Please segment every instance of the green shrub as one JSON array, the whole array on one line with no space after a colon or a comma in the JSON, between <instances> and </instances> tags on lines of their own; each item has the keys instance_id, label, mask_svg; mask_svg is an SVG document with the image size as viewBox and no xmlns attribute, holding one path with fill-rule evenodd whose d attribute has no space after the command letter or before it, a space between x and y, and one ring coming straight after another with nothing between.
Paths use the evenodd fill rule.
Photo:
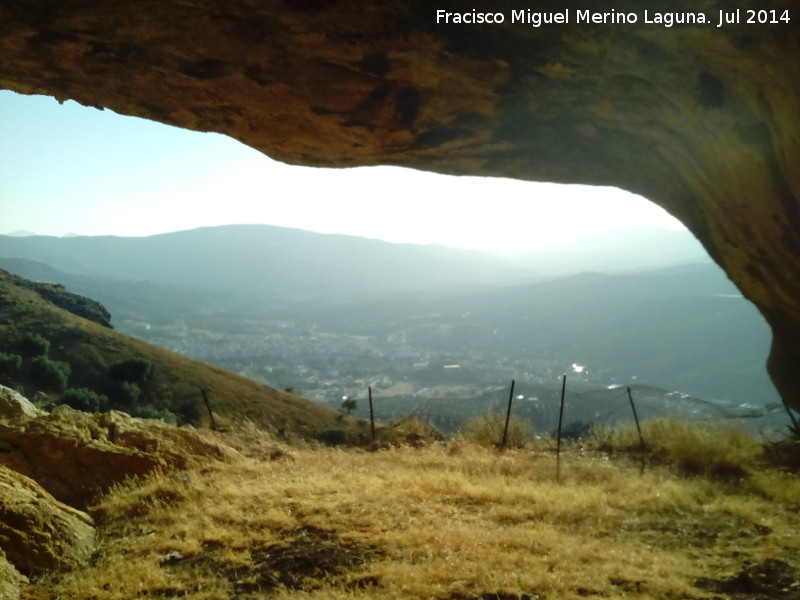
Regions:
<instances>
[{"instance_id":1,"label":"green shrub","mask_svg":"<svg viewBox=\"0 0 800 600\"><path fill-rule=\"evenodd\" d=\"M161 420L170 424L177 424L178 420L177 415L166 409L158 408L151 404L147 404L134 407L130 412L131 416L139 418Z\"/></svg>"},{"instance_id":2,"label":"green shrub","mask_svg":"<svg viewBox=\"0 0 800 600\"><path fill-rule=\"evenodd\" d=\"M48 354L50 347L50 341L37 333L24 333L17 342L17 347L24 357L33 357L45 356Z\"/></svg>"},{"instance_id":3,"label":"green shrub","mask_svg":"<svg viewBox=\"0 0 800 600\"><path fill-rule=\"evenodd\" d=\"M137 383L129 381L121 381L117 388L117 401L121 404L127 407L135 406L141 395L141 389Z\"/></svg>"},{"instance_id":4,"label":"green shrub","mask_svg":"<svg viewBox=\"0 0 800 600\"><path fill-rule=\"evenodd\" d=\"M30 372L35 381L40 384L43 388L53 391L63 392L66 386L71 370L70 366L67 362L49 360L46 356L37 356L32 360L31 365Z\"/></svg>"},{"instance_id":5,"label":"green shrub","mask_svg":"<svg viewBox=\"0 0 800 600\"><path fill-rule=\"evenodd\" d=\"M86 412L102 412L107 408L108 402L107 396L99 394L86 388L70 388L65 391L62 397L61 402L68 405L74 409Z\"/></svg>"},{"instance_id":6,"label":"green shrub","mask_svg":"<svg viewBox=\"0 0 800 600\"><path fill-rule=\"evenodd\" d=\"M116 381L125 381L134 382L140 384L147 382L152 378L154 370L153 364L149 361L144 359L130 359L116 363L109 368L109 376Z\"/></svg>"},{"instance_id":7,"label":"green shrub","mask_svg":"<svg viewBox=\"0 0 800 600\"><path fill-rule=\"evenodd\" d=\"M500 446L502 441L506 418L504 414L490 414L469 421L463 425L460 431L461 437L465 440L485 446ZM506 448L524 448L531 439L531 425L526 421L513 417L509 421Z\"/></svg>"},{"instance_id":8,"label":"green shrub","mask_svg":"<svg viewBox=\"0 0 800 600\"><path fill-rule=\"evenodd\" d=\"M0 377L14 377L18 375L20 371L22 363L22 356L15 354L0 353Z\"/></svg>"}]
</instances>

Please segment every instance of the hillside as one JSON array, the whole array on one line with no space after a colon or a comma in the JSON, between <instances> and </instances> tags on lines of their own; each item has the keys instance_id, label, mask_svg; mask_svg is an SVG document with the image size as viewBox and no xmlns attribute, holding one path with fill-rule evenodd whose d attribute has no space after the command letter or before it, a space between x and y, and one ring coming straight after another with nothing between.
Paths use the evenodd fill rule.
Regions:
<instances>
[{"instance_id":1,"label":"hillside","mask_svg":"<svg viewBox=\"0 0 800 600\"><path fill-rule=\"evenodd\" d=\"M202 400L203 390L208 396L217 419L223 422L250 421L281 436L310 438L331 427L355 427L352 421L331 410L294 395L279 391L218 368L123 335L107 327L80 317L54 305L30 288L19 284L19 279L4 271L0 271L0 351L10 354L18 351L18 341L25 336L37 335L49 342L49 360L68 363L70 370L67 388L85 388L110 397L110 408L119 408L120 399L114 397L114 381L110 374L112 366L129 361L142 361L152 366L152 374L142 384L140 401L151 403L158 409L168 408L184 420L208 423L208 416ZM39 398L58 403L62 391L43 384L30 374L30 358L26 356L17 376L5 375L32 396L41 391Z\"/></svg>"}]
</instances>

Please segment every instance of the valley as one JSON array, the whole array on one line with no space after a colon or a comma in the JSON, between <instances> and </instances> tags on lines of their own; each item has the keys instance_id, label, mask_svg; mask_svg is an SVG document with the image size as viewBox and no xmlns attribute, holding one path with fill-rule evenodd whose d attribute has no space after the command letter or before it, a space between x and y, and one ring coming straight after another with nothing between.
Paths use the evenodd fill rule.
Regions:
<instances>
[{"instance_id":1,"label":"valley","mask_svg":"<svg viewBox=\"0 0 800 600\"><path fill-rule=\"evenodd\" d=\"M771 337L762 318L684 232L635 232L626 240L613 237L592 246L577 243L520 260L440 247L422 247L256 226L229 226L144 238L0 238L0 266L38 280L59 282L108 306L118 331L279 389L286 389L337 410L345 397L356 400L355 416L368 417L367 386L372 387L377 418L390 421L412 413L427 419L444 431L454 431L467 419L503 408L511 380L533 389L519 407L542 433L551 432L562 373L568 374L568 423L616 422L630 418L627 410L598 409L582 395L594 395L595 403L615 403L620 390L633 385L654 406L673 406L673 416L734 420L748 415L747 424L756 430L785 428L786 416L763 366ZM677 407L674 398L690 399ZM584 265L602 270L582 271Z\"/></svg>"}]
</instances>

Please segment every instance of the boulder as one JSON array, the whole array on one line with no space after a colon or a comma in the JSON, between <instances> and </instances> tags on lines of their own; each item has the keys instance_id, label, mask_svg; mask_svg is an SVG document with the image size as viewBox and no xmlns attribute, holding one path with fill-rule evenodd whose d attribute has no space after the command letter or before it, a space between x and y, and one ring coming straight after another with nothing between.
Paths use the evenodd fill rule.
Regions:
<instances>
[{"instance_id":1,"label":"boulder","mask_svg":"<svg viewBox=\"0 0 800 600\"><path fill-rule=\"evenodd\" d=\"M0 422L16 422L22 420L31 419L45 414L45 412L35 407L29 400L19 393L12 389L0 384Z\"/></svg>"},{"instance_id":2,"label":"boulder","mask_svg":"<svg viewBox=\"0 0 800 600\"><path fill-rule=\"evenodd\" d=\"M222 459L235 455L235 451L220 443L205 439L201 433L191 427L175 427L159 421L133 418L124 413L114 411L102 414L87 414L62 405L56 408L53 413L12 426L0 426L0 445L5 451L0 453L0 463L35 480L56 498L72 506L85 507L114 485L132 477L143 477L157 470L184 469L198 460L207 458Z\"/></svg>"},{"instance_id":3,"label":"boulder","mask_svg":"<svg viewBox=\"0 0 800 600\"><path fill-rule=\"evenodd\" d=\"M94 549L94 525L90 515L61 503L31 479L4 467L0 466L0 544L3 554L0 558L0 589L13 590L23 580L19 574L34 575L55 570L69 570L79 567L87 561ZM4 595L5 599L19 596ZM16 576L10 566L18 571Z\"/></svg>"}]
</instances>

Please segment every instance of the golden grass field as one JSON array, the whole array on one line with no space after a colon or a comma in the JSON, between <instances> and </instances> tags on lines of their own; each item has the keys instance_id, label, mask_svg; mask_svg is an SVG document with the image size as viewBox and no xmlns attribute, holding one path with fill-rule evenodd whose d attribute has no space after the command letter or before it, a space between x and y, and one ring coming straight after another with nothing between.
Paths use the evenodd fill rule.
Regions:
<instances>
[{"instance_id":1,"label":"golden grass field","mask_svg":"<svg viewBox=\"0 0 800 600\"><path fill-rule=\"evenodd\" d=\"M451 599L733 599L800 598L800 477L763 464L760 445L738 434L714 433L724 447L739 447L738 469L696 471L650 446L651 460L641 474L637 461L622 453L626 432L604 432L593 445L570 445L562 455L558 483L552 441L504 452L461 439L373 450L300 447L275 452L268 441L251 432L241 458L228 463L211 462L195 470L163 474L117 488L92 509L100 531L99 547L93 565L77 572L37 580L24 594L28 600L81 600L278 598L338 599L373 598ZM696 439L709 439L709 429L687 443L709 453ZM676 424L667 424L668 437L679 437Z\"/></svg>"}]
</instances>

